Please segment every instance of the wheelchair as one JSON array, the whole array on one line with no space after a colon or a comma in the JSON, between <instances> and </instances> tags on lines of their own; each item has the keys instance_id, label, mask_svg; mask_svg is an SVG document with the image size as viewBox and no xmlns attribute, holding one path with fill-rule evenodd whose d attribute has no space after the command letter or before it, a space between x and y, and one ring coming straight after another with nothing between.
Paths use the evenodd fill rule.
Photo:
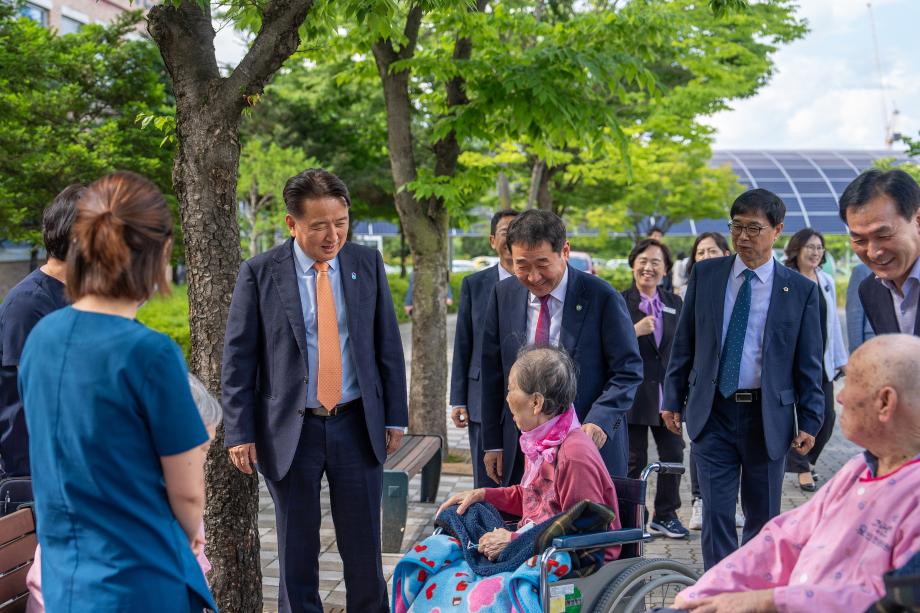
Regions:
<instances>
[{"instance_id":1,"label":"wheelchair","mask_svg":"<svg viewBox=\"0 0 920 613\"><path fill-rule=\"evenodd\" d=\"M643 544L653 537L645 531L644 519L648 477L654 472L659 474L683 474L685 469L682 464L654 462L646 466L638 479L614 478L622 529L594 534L565 536L553 539L551 546L542 553L540 559L540 590L543 613L641 613L651 608L671 606L678 592L696 582L698 575L687 566L669 559L643 557ZM550 560L554 553L607 547L622 545L620 558L604 565L590 576L564 579L549 584Z\"/></svg>"}]
</instances>

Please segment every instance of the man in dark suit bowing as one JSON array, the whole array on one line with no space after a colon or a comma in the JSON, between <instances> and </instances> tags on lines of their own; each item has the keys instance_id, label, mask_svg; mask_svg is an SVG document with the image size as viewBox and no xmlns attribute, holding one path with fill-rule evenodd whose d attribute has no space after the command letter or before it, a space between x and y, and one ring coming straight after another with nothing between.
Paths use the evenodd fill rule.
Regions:
<instances>
[{"instance_id":1,"label":"man in dark suit bowing","mask_svg":"<svg viewBox=\"0 0 920 613\"><path fill-rule=\"evenodd\" d=\"M280 564L279 610L322 613L318 577L321 478L327 478L338 549L343 561L348 611L388 611L387 591L381 565L380 516L382 468L388 454L397 450L408 420L404 357L395 313L381 257L378 251L347 242L350 201L346 184L328 171L309 169L288 180L283 191L291 240L243 263L232 298L225 340L222 376L225 441L235 466L248 475L255 465L263 475L275 504Z\"/></svg>"},{"instance_id":2,"label":"man in dark suit bowing","mask_svg":"<svg viewBox=\"0 0 920 613\"><path fill-rule=\"evenodd\" d=\"M918 315L918 300L920 296L920 187L912 177L902 170L881 171L874 168L861 174L845 190L840 199L840 217L848 224L853 252L874 272L859 284L859 296L866 316L875 334L898 333L920 335L920 319Z\"/></svg>"},{"instance_id":3,"label":"man in dark suit bowing","mask_svg":"<svg viewBox=\"0 0 920 613\"><path fill-rule=\"evenodd\" d=\"M489 301L483 331L481 366L482 398L482 434L486 472L493 481L506 485L518 483L523 475L523 458L518 445L519 434L505 400L510 369L521 347L530 344L551 344L564 347L579 367L575 408L583 429L596 444L611 475L625 476L627 469L628 440L625 414L630 409L637 388L642 380L642 364L635 333L622 296L603 280L570 267L566 262L569 250L564 222L551 212L529 209L514 219L508 229L507 242L512 258L516 279L506 279L495 286Z\"/></svg>"},{"instance_id":4,"label":"man in dark suit bowing","mask_svg":"<svg viewBox=\"0 0 920 613\"><path fill-rule=\"evenodd\" d=\"M782 231L786 205L768 190L754 189L741 194L732 205L730 229L737 255L701 261L693 267L672 348L666 379L662 418L669 429L680 435L683 415L693 446L703 504L702 553L707 570L739 547L735 524L735 503L740 479L742 507L746 518L742 542L752 539L769 519L779 514L785 455L790 446L803 455L810 450L823 419L822 364L823 352L819 313L818 285L773 260L772 247Z\"/></svg>"},{"instance_id":5,"label":"man in dark suit bowing","mask_svg":"<svg viewBox=\"0 0 920 613\"><path fill-rule=\"evenodd\" d=\"M496 211L491 220L489 242L500 260L498 264L465 277L462 281L453 352L450 397L452 423L459 428L469 428L468 433L475 488L494 486L486 475L481 440L481 393L480 386L482 329L485 312L492 289L500 281L513 276L513 265L506 244L507 227L519 212L509 209Z\"/></svg>"}]
</instances>

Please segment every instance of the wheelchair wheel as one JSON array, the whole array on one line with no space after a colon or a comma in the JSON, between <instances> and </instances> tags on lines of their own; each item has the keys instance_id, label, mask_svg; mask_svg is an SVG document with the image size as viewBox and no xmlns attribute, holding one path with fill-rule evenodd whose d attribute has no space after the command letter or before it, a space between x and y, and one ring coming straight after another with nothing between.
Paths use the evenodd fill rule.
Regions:
<instances>
[{"instance_id":1,"label":"wheelchair wheel","mask_svg":"<svg viewBox=\"0 0 920 613\"><path fill-rule=\"evenodd\" d=\"M605 589L594 608L594 613L626 613L643 612L650 608L672 606L677 594L686 587L694 584L697 576L693 570L675 561L664 559L641 559L618 574Z\"/></svg>"}]
</instances>

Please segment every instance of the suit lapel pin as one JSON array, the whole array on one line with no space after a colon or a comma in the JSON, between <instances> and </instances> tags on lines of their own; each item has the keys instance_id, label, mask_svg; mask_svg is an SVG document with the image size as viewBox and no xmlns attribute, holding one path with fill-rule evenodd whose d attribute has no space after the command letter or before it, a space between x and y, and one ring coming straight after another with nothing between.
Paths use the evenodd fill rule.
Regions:
<instances>
[{"instance_id":1,"label":"suit lapel pin","mask_svg":"<svg viewBox=\"0 0 920 613\"><path fill-rule=\"evenodd\" d=\"M784 293L785 292L789 292L789 288L785 286L783 288Z\"/></svg>"},{"instance_id":2,"label":"suit lapel pin","mask_svg":"<svg viewBox=\"0 0 920 613\"><path fill-rule=\"evenodd\" d=\"M576 311L580 311L582 310L582 306L583 305L579 304L577 305L576 306Z\"/></svg>"},{"instance_id":3,"label":"suit lapel pin","mask_svg":"<svg viewBox=\"0 0 920 613\"><path fill-rule=\"evenodd\" d=\"M352 272L351 275L352 280L356 280L357 278L357 274L354 272Z\"/></svg>"}]
</instances>

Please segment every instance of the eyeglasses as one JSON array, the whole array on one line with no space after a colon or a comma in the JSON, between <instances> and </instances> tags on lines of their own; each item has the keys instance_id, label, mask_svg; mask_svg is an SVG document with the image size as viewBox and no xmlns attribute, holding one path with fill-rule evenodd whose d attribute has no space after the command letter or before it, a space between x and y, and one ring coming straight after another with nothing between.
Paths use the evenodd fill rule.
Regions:
<instances>
[{"instance_id":1,"label":"eyeglasses","mask_svg":"<svg viewBox=\"0 0 920 613\"><path fill-rule=\"evenodd\" d=\"M825 247L822 245L806 245L802 248L809 251L816 253L822 253L825 251Z\"/></svg>"},{"instance_id":2,"label":"eyeglasses","mask_svg":"<svg viewBox=\"0 0 920 613\"><path fill-rule=\"evenodd\" d=\"M763 226L758 224L746 225L736 222L729 222L728 225L729 230L733 237L741 236L742 232L746 232L748 237L753 238L757 237L768 226Z\"/></svg>"}]
</instances>

